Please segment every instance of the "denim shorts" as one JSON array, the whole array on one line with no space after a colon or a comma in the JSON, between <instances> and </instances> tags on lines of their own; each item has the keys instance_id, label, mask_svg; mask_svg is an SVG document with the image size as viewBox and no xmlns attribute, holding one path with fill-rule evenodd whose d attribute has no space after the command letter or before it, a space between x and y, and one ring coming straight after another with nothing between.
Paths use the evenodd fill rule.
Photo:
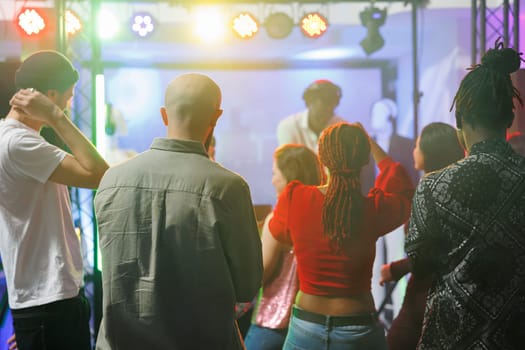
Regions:
<instances>
[{"instance_id":1,"label":"denim shorts","mask_svg":"<svg viewBox=\"0 0 525 350\"><path fill-rule=\"evenodd\" d=\"M380 322L375 317L371 318L370 322L357 322L357 324L350 324L344 325L331 323L330 316L326 316L327 323L323 324L302 319L292 314L286 340L284 345L283 350L368 350L388 350L384 329ZM324 315L313 314L317 316L322 316ZM303 310L302 313L309 313Z\"/></svg>"}]
</instances>

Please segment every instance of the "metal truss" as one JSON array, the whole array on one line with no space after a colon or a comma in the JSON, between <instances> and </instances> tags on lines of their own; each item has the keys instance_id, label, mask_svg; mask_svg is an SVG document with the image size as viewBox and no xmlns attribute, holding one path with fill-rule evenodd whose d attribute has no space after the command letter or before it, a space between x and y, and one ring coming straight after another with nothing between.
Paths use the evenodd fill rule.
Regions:
<instances>
[{"instance_id":1,"label":"metal truss","mask_svg":"<svg viewBox=\"0 0 525 350\"><path fill-rule=\"evenodd\" d=\"M519 52L519 6L520 0L514 0L512 4L510 0L505 0L498 6L494 8L488 8L485 0L472 0L471 7L471 64L476 64L482 55L487 51L487 47L492 47L498 38L502 38L503 42L506 47L512 46Z\"/></svg>"},{"instance_id":2,"label":"metal truss","mask_svg":"<svg viewBox=\"0 0 525 350\"><path fill-rule=\"evenodd\" d=\"M94 105L95 97L95 76L98 72L99 53L97 41L92 39L95 33L94 22L94 14L99 5L99 0L92 1L88 0L78 1L55 0L55 6L57 13L58 28L57 39L57 49L65 54L71 59L79 73L79 80L76 86L71 115L72 119L84 134L90 136L92 141L96 144L96 118ZM84 275L84 292L91 305L91 316L90 329L95 341L101 318L101 281L98 263L98 241L95 215L93 205L94 191L88 189L72 188L70 192L72 209L73 222L80 236L83 259ZM74 11L83 21L85 28L72 38L67 38L65 31L65 12L66 8Z\"/></svg>"}]
</instances>

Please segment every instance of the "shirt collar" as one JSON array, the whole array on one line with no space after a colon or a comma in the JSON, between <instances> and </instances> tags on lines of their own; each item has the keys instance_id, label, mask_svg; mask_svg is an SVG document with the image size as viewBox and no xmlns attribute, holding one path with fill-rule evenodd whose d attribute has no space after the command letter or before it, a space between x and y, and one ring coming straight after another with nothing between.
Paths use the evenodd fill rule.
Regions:
<instances>
[{"instance_id":1,"label":"shirt collar","mask_svg":"<svg viewBox=\"0 0 525 350\"><path fill-rule=\"evenodd\" d=\"M187 153L194 153L209 157L202 143L197 141L185 140L166 138L155 138L150 148L151 149L167 151Z\"/></svg>"},{"instance_id":2,"label":"shirt collar","mask_svg":"<svg viewBox=\"0 0 525 350\"><path fill-rule=\"evenodd\" d=\"M504 153L509 151L512 147L503 139L489 139L477 143L472 145L469 153L470 155L484 153Z\"/></svg>"},{"instance_id":3,"label":"shirt collar","mask_svg":"<svg viewBox=\"0 0 525 350\"><path fill-rule=\"evenodd\" d=\"M299 125L301 128L306 130L309 129L308 120L308 110L306 110L302 112L299 112ZM333 124L338 121L340 117L338 117L335 115L333 115L328 122L327 125L329 125Z\"/></svg>"},{"instance_id":4,"label":"shirt collar","mask_svg":"<svg viewBox=\"0 0 525 350\"><path fill-rule=\"evenodd\" d=\"M32 133L35 134L39 135L39 132L36 130L30 127L24 123L16 119L5 117L7 118L3 118L3 122L7 124L5 125L15 125L18 127L19 127L23 128Z\"/></svg>"},{"instance_id":5,"label":"shirt collar","mask_svg":"<svg viewBox=\"0 0 525 350\"><path fill-rule=\"evenodd\" d=\"M300 112L299 120L299 124L302 129L308 129L308 111L306 110L302 112Z\"/></svg>"}]
</instances>

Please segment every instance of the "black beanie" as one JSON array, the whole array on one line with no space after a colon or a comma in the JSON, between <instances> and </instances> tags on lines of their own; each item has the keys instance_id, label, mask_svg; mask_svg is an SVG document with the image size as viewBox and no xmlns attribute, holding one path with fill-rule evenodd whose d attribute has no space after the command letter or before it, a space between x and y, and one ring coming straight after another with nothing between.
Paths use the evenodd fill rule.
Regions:
<instances>
[{"instance_id":1,"label":"black beanie","mask_svg":"<svg viewBox=\"0 0 525 350\"><path fill-rule=\"evenodd\" d=\"M79 77L78 73L74 68L72 64L67 57L60 53L52 50L37 51L25 59L15 74L15 84L18 89L23 88L33 88L45 94L49 90L57 90L61 93L65 91L78 81Z\"/></svg>"}]
</instances>

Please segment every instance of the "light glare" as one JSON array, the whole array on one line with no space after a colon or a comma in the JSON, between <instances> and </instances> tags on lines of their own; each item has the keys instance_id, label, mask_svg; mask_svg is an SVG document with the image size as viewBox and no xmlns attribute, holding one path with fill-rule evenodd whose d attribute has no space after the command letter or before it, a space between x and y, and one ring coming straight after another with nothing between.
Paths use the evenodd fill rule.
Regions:
<instances>
[{"instance_id":1,"label":"light glare","mask_svg":"<svg viewBox=\"0 0 525 350\"><path fill-rule=\"evenodd\" d=\"M95 138L96 146L100 154L105 158L107 157L106 139L105 128L107 116L107 113L105 97L105 78L103 74L97 74L95 77L95 97L96 119L96 136Z\"/></svg>"},{"instance_id":2,"label":"light glare","mask_svg":"<svg viewBox=\"0 0 525 350\"><path fill-rule=\"evenodd\" d=\"M327 29L327 22L324 17L317 13L309 13L302 18L301 23L301 29L305 35L312 38L316 38L322 35Z\"/></svg>"},{"instance_id":3,"label":"light glare","mask_svg":"<svg viewBox=\"0 0 525 350\"><path fill-rule=\"evenodd\" d=\"M226 28L224 18L218 10L212 9L206 9L198 12L195 17L195 24L194 31L195 35L203 41L208 42L208 43L221 41L225 36Z\"/></svg>"},{"instance_id":4,"label":"light glare","mask_svg":"<svg viewBox=\"0 0 525 350\"><path fill-rule=\"evenodd\" d=\"M141 37L145 37L149 34L153 32L154 28L153 19L151 15L147 14L138 14L133 17L135 18L134 19L132 25L132 30Z\"/></svg>"},{"instance_id":5,"label":"light glare","mask_svg":"<svg viewBox=\"0 0 525 350\"><path fill-rule=\"evenodd\" d=\"M234 18L233 23L233 28L235 33L241 38L245 39L253 37L258 31L258 24L256 20L248 13L242 13Z\"/></svg>"},{"instance_id":6,"label":"light glare","mask_svg":"<svg viewBox=\"0 0 525 350\"><path fill-rule=\"evenodd\" d=\"M66 33L70 35L72 35L78 32L82 27L80 20L72 11L68 10L67 9L65 17L66 21Z\"/></svg>"},{"instance_id":7,"label":"light glare","mask_svg":"<svg viewBox=\"0 0 525 350\"><path fill-rule=\"evenodd\" d=\"M24 31L27 35L31 35L40 33L45 27L45 23L44 19L36 10L32 9L25 9L25 11L21 12L18 17L18 24Z\"/></svg>"},{"instance_id":8,"label":"light glare","mask_svg":"<svg viewBox=\"0 0 525 350\"><path fill-rule=\"evenodd\" d=\"M101 39L110 39L116 36L119 30L118 22L115 16L110 11L103 10L99 13L98 20L98 34Z\"/></svg>"}]
</instances>

